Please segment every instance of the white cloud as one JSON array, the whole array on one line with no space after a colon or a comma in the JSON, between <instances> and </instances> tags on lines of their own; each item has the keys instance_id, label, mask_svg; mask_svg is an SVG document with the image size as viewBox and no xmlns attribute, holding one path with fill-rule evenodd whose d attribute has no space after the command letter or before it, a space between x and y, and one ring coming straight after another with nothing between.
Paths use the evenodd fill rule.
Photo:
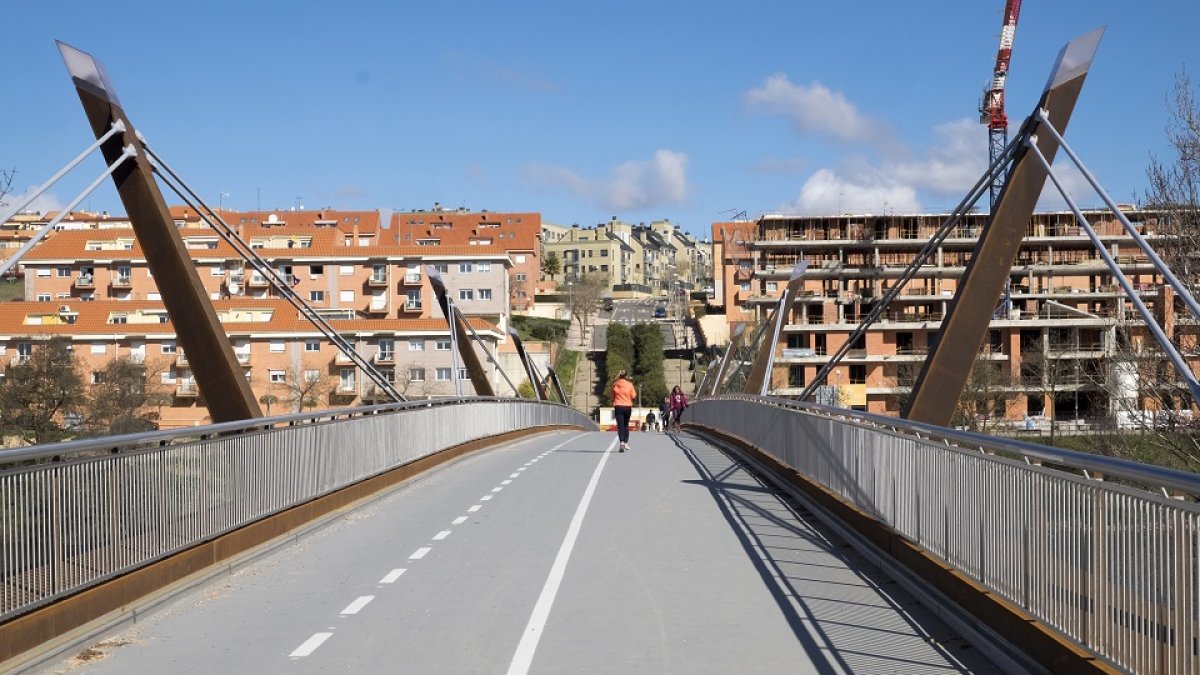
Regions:
<instances>
[{"instance_id":1,"label":"white cloud","mask_svg":"<svg viewBox=\"0 0 1200 675\"><path fill-rule=\"evenodd\" d=\"M882 172L864 167L868 170L858 170L849 175L843 175L829 169L819 169L804 183L797 198L784 207L785 212L810 215L822 215L848 213L920 212L921 205L914 187L900 182Z\"/></svg>"},{"instance_id":2,"label":"white cloud","mask_svg":"<svg viewBox=\"0 0 1200 675\"><path fill-rule=\"evenodd\" d=\"M988 166L987 128L971 119L964 118L935 126L936 143L922 157L913 161L903 161L885 164L884 169L894 174L897 180L938 196L964 196L982 175Z\"/></svg>"},{"instance_id":3,"label":"white cloud","mask_svg":"<svg viewBox=\"0 0 1200 675\"><path fill-rule=\"evenodd\" d=\"M1098 207L1103 207L1103 201L1078 169L1060 150L1057 161L1053 165L1055 173L1064 188L1076 204L1082 209ZM1062 195L1048 176L1037 205L1037 210L1070 210L1067 201ZM1035 157L1030 156L1030 161L1037 161Z\"/></svg>"},{"instance_id":4,"label":"white cloud","mask_svg":"<svg viewBox=\"0 0 1200 675\"><path fill-rule=\"evenodd\" d=\"M29 212L44 213L62 210L63 204L54 194L44 193L22 208L22 212ZM3 199L5 205L0 211L5 210L23 202L37 190L37 186L30 186L22 192L5 195Z\"/></svg>"},{"instance_id":5,"label":"white cloud","mask_svg":"<svg viewBox=\"0 0 1200 675\"><path fill-rule=\"evenodd\" d=\"M525 168L525 177L535 184L545 188L566 190L606 210L632 211L684 203L689 193L687 178L688 156L684 153L660 148L651 160L634 160L619 165L612 170L610 178L606 180L586 178L567 168L547 165L532 165Z\"/></svg>"},{"instance_id":6,"label":"white cloud","mask_svg":"<svg viewBox=\"0 0 1200 675\"><path fill-rule=\"evenodd\" d=\"M825 134L843 142L861 142L879 138L879 124L860 113L856 106L841 93L830 89L819 82L803 85L793 84L786 75L776 74L768 77L760 87L752 89L745 94L745 100L750 109L771 113L780 113L788 116L796 130L802 134Z\"/></svg>"}]
</instances>

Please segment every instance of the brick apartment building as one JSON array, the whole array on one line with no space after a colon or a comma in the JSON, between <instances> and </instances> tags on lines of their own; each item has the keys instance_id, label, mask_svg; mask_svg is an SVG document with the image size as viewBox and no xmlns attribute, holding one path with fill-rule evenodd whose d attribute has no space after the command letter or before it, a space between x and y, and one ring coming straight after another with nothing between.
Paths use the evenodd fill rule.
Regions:
<instances>
[{"instance_id":1,"label":"brick apartment building","mask_svg":"<svg viewBox=\"0 0 1200 675\"><path fill-rule=\"evenodd\" d=\"M1146 407L1135 361L1152 351L1143 324L1071 213L1034 213L1010 276L1010 287L998 306L977 362L996 370L1007 408L991 412L1008 420L1031 418L1115 419ZM731 325L764 320L776 303L796 262L804 258L810 265L778 346L771 387L779 395L798 395L904 270L945 219L945 215L924 215L805 217L768 215L753 221L714 223L712 229L723 270L718 277L718 295ZM987 215L968 214L867 333L826 380L839 388L843 404L881 414L897 414L948 308ZM1110 213L1086 213L1101 239L1145 301L1179 331L1175 305L1149 261ZM1149 240L1154 241L1155 215L1131 210L1125 214Z\"/></svg>"}]
</instances>

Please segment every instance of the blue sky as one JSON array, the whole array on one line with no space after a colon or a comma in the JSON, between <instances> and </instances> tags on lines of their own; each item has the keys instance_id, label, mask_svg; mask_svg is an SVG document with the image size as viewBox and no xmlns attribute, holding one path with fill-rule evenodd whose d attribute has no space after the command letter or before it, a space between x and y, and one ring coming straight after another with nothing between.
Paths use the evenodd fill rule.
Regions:
<instances>
[{"instance_id":1,"label":"blue sky","mask_svg":"<svg viewBox=\"0 0 1200 675\"><path fill-rule=\"evenodd\" d=\"M53 42L57 37L104 61L129 116L156 149L209 201L240 209L337 208L347 209L456 207L539 212L552 223L591 225L614 216L637 223L666 217L699 235L732 214L942 211L954 206L986 166L986 130L975 112L995 59L1004 1L663 3L659 2L265 2L71 2L9 2L0 11L5 30L6 75L0 85L0 166L17 169L16 193L41 183L93 138ZM1192 0L1024 0L1006 98L1013 129L1030 111L1064 42L1102 24L1108 28L1066 137L1117 200L1132 201L1144 191L1147 158L1165 154L1166 100L1177 72L1186 65L1200 81L1200 4ZM45 209L66 203L103 168L95 158L37 204ZM124 211L108 184L84 203L93 210ZM1080 189L1076 196L1086 205L1100 202Z\"/></svg>"}]
</instances>

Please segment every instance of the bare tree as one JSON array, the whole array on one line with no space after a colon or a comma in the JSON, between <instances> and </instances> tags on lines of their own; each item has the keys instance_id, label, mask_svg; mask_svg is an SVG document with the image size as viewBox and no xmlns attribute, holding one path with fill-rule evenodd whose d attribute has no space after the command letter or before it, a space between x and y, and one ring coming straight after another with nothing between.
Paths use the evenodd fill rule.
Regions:
<instances>
[{"instance_id":1,"label":"bare tree","mask_svg":"<svg viewBox=\"0 0 1200 675\"><path fill-rule=\"evenodd\" d=\"M1011 381L1003 362L981 359L976 359L954 412L954 424L965 427L973 431L987 432L996 419L1002 420L1006 419L1008 392Z\"/></svg>"},{"instance_id":2,"label":"bare tree","mask_svg":"<svg viewBox=\"0 0 1200 675\"><path fill-rule=\"evenodd\" d=\"M0 169L0 208L7 205L5 199L6 195L10 193L12 188L12 184L16 173L15 169L8 170Z\"/></svg>"},{"instance_id":3,"label":"bare tree","mask_svg":"<svg viewBox=\"0 0 1200 675\"><path fill-rule=\"evenodd\" d=\"M608 291L608 276L602 273L591 273L573 283L568 298L568 307L579 326L580 334L580 345L586 344L585 339L586 329L590 322L590 318L597 312L601 304L603 295Z\"/></svg>"},{"instance_id":4,"label":"bare tree","mask_svg":"<svg viewBox=\"0 0 1200 675\"><path fill-rule=\"evenodd\" d=\"M1162 241L1160 254L1179 278L1195 293L1200 286L1200 262L1195 255L1200 248L1200 104L1185 70L1177 74L1172 98L1168 101L1169 120L1165 131L1174 156L1167 160L1152 157L1147 173L1150 188L1146 198L1147 207L1159 213L1161 219L1157 226Z\"/></svg>"},{"instance_id":5,"label":"bare tree","mask_svg":"<svg viewBox=\"0 0 1200 675\"><path fill-rule=\"evenodd\" d=\"M315 363L302 362L295 363L289 368L286 380L289 401L297 412L302 412L307 408L316 408L327 395L336 388L337 380L330 375L326 369Z\"/></svg>"},{"instance_id":6,"label":"bare tree","mask_svg":"<svg viewBox=\"0 0 1200 675\"><path fill-rule=\"evenodd\" d=\"M84 424L89 433L100 435L113 435L154 429L159 415L155 408L163 403L163 398L148 375L149 370L144 362L127 357L119 357L109 362L100 370L93 372L94 381L88 392L88 402L84 415Z\"/></svg>"}]
</instances>

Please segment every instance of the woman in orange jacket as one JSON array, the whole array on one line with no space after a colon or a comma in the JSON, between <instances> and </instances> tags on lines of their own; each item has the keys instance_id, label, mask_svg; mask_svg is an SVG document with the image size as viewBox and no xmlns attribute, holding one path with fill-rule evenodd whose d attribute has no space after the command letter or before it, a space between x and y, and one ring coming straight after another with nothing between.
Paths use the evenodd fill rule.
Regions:
<instances>
[{"instance_id":1,"label":"woman in orange jacket","mask_svg":"<svg viewBox=\"0 0 1200 675\"><path fill-rule=\"evenodd\" d=\"M633 402L636 396L636 390L632 382L626 378L626 370L620 370L611 388L611 398L614 408L620 445L619 453L628 449L629 431L629 424L632 413Z\"/></svg>"}]
</instances>

